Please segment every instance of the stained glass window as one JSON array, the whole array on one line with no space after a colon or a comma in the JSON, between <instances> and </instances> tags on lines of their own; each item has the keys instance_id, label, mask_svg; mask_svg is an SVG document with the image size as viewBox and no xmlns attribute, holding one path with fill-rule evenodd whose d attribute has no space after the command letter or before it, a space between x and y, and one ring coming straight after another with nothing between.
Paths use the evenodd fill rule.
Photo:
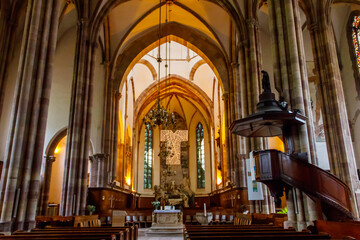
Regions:
<instances>
[{"instance_id":1,"label":"stained glass window","mask_svg":"<svg viewBox=\"0 0 360 240\"><path fill-rule=\"evenodd\" d=\"M199 122L196 128L196 145L197 165L197 188L205 188L205 160L204 141L204 132L203 125L200 123Z\"/></svg>"},{"instance_id":2,"label":"stained glass window","mask_svg":"<svg viewBox=\"0 0 360 240\"><path fill-rule=\"evenodd\" d=\"M153 130L151 126L147 126L145 127L144 156L144 189L151 189L152 187L152 176L153 156Z\"/></svg>"},{"instance_id":3,"label":"stained glass window","mask_svg":"<svg viewBox=\"0 0 360 240\"><path fill-rule=\"evenodd\" d=\"M354 16L353 22L352 25L352 38L354 46L354 51L356 59L357 67L358 67L358 71L360 71L360 54L359 49L360 31L359 26L360 20L360 16Z\"/></svg>"}]
</instances>

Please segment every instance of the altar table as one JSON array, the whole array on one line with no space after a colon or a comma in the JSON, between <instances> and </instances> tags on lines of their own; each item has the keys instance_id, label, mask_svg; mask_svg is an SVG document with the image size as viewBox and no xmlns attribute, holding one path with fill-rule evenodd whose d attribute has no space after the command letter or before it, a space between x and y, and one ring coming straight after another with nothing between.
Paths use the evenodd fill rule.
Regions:
<instances>
[{"instance_id":1,"label":"altar table","mask_svg":"<svg viewBox=\"0 0 360 240\"><path fill-rule=\"evenodd\" d=\"M178 210L155 210L152 214L152 225L148 233L155 233L178 234L178 233L182 234L183 232L184 225L183 224L183 215L182 211Z\"/></svg>"}]
</instances>

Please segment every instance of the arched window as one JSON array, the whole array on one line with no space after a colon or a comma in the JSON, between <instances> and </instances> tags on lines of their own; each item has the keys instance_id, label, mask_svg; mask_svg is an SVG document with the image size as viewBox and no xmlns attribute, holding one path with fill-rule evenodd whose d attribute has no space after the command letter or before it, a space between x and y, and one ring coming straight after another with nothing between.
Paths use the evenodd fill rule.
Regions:
<instances>
[{"instance_id":1,"label":"arched window","mask_svg":"<svg viewBox=\"0 0 360 240\"><path fill-rule=\"evenodd\" d=\"M152 176L153 156L153 131L151 126L145 126L145 130L144 153L144 189L151 189L152 187Z\"/></svg>"},{"instance_id":2,"label":"arched window","mask_svg":"<svg viewBox=\"0 0 360 240\"><path fill-rule=\"evenodd\" d=\"M352 28L352 36L354 47L354 52L356 59L356 64L357 62L358 71L360 68L360 57L359 46L360 32L359 30L360 16L356 15L353 17Z\"/></svg>"},{"instance_id":3,"label":"arched window","mask_svg":"<svg viewBox=\"0 0 360 240\"><path fill-rule=\"evenodd\" d=\"M199 122L196 128L196 147L197 167L197 188L205 188L205 160L204 141L204 132L203 125L200 123Z\"/></svg>"},{"instance_id":4,"label":"arched window","mask_svg":"<svg viewBox=\"0 0 360 240\"><path fill-rule=\"evenodd\" d=\"M350 14L348 25L349 32L348 35L349 45L350 55L352 62L354 73L355 82L358 95L360 95L360 11L355 11Z\"/></svg>"}]
</instances>

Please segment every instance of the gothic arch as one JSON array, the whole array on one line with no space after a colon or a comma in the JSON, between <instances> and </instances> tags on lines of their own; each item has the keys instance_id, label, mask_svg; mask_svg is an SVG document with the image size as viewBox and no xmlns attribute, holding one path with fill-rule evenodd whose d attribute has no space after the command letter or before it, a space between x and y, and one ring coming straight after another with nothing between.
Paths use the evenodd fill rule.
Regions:
<instances>
[{"instance_id":1,"label":"gothic arch","mask_svg":"<svg viewBox=\"0 0 360 240\"><path fill-rule=\"evenodd\" d=\"M157 73L154 67L148 60L144 59L140 59L138 63L141 64L145 65L148 68L151 73L153 77L153 80L156 81L157 79Z\"/></svg>"},{"instance_id":2,"label":"gothic arch","mask_svg":"<svg viewBox=\"0 0 360 240\"><path fill-rule=\"evenodd\" d=\"M163 79L160 83L160 87L161 91L160 94L160 98L163 99L173 94L177 94L177 95L191 99L195 102L199 104L209 118L211 123L215 117L211 113L211 109L213 105L212 101L202 89L192 82L180 77L181 76L172 75L169 80ZM142 114L147 106L153 103L158 97L157 92L158 84L159 83L155 82L142 92L142 93L137 99L135 104L136 108L134 110L134 127L136 124L141 118Z\"/></svg>"},{"instance_id":3,"label":"gothic arch","mask_svg":"<svg viewBox=\"0 0 360 240\"><path fill-rule=\"evenodd\" d=\"M198 54L207 62L214 72L218 79L222 79L222 86L225 93L228 89L229 80L231 73L229 67L229 61L225 53L220 48L217 43L201 32L193 28L175 22L168 23L169 30L166 36L163 36L162 42L165 42L165 37L170 35L172 41L176 41L183 45L185 45ZM114 65L112 74L113 76L115 88L120 86L121 82L128 74L128 73L132 68L142 57L146 53L158 45L158 26L149 29L137 35L127 42L120 53Z\"/></svg>"},{"instance_id":4,"label":"gothic arch","mask_svg":"<svg viewBox=\"0 0 360 240\"><path fill-rule=\"evenodd\" d=\"M198 68L202 65L206 63L205 60L202 59L195 63L191 70L189 75L189 79L193 81L194 80L194 76Z\"/></svg>"},{"instance_id":5,"label":"gothic arch","mask_svg":"<svg viewBox=\"0 0 360 240\"><path fill-rule=\"evenodd\" d=\"M358 53L360 54L360 40L358 36L358 32L360 32L360 23L356 30L353 26L354 19L356 16L360 16L360 11L356 9L356 11L351 12L348 19L346 33L348 41L349 53L352 64L353 72L357 93L358 97L360 94L360 56L356 56L357 52ZM353 36L353 31L355 31L356 38L354 41ZM356 49L354 44L356 40L357 45L357 49Z\"/></svg>"},{"instance_id":6,"label":"gothic arch","mask_svg":"<svg viewBox=\"0 0 360 240\"><path fill-rule=\"evenodd\" d=\"M67 127L64 127L58 131L52 138L49 142L47 147L45 151L45 155L48 156L53 156L54 154L54 152L58 144L61 140L62 139L67 135Z\"/></svg>"}]
</instances>

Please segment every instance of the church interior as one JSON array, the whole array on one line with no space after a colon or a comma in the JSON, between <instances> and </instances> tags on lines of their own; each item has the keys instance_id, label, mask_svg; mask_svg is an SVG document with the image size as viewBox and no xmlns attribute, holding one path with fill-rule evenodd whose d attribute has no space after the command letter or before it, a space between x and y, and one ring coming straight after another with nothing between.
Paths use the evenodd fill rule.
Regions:
<instances>
[{"instance_id":1,"label":"church interior","mask_svg":"<svg viewBox=\"0 0 360 240\"><path fill-rule=\"evenodd\" d=\"M360 78L360 2L355 0L58 0L0 0L0 7L0 228L0 238L33 239L195 239L360 239Z\"/></svg>"}]
</instances>

